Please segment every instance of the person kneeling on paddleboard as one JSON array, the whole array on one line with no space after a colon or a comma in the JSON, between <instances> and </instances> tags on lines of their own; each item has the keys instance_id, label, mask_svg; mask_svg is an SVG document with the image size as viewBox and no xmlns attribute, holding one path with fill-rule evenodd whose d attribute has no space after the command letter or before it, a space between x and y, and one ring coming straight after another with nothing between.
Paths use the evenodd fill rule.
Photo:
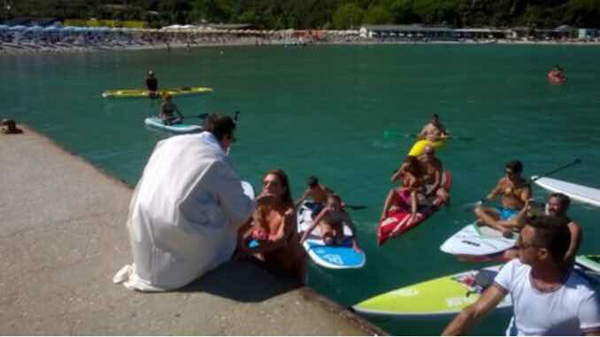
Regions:
<instances>
[{"instance_id":1,"label":"person kneeling on paddleboard","mask_svg":"<svg viewBox=\"0 0 600 337\"><path fill-rule=\"evenodd\" d=\"M342 207L341 198L335 194L328 194L327 197L325 207L315 218L312 225L304 232L300 241L302 243L306 240L314 229L319 226L323 241L328 246L339 246L343 245L346 239L343 228L345 223L352 231L352 237L351 235L353 249L358 252L362 251L358 243L357 238L356 229L349 215Z\"/></svg>"},{"instance_id":2,"label":"person kneeling on paddleboard","mask_svg":"<svg viewBox=\"0 0 600 337\"><path fill-rule=\"evenodd\" d=\"M177 106L173 103L171 99L171 95L167 93L164 97L163 101L160 108L160 112L159 116L163 121L165 125L171 125L179 123L183 120L184 117L179 110ZM177 114L177 117L174 115Z\"/></svg>"},{"instance_id":3,"label":"person kneeling on paddleboard","mask_svg":"<svg viewBox=\"0 0 600 337\"><path fill-rule=\"evenodd\" d=\"M385 201L380 221L384 221L388 217L388 213L395 208L410 210L411 214L407 224L414 222L417 217L417 212L419 205L419 194L423 195L422 169L419 161L417 158L409 156L405 160L397 172L391 178L392 183L401 178L401 187L391 189Z\"/></svg>"},{"instance_id":4,"label":"person kneeling on paddleboard","mask_svg":"<svg viewBox=\"0 0 600 337\"><path fill-rule=\"evenodd\" d=\"M506 236L510 236L514 230L518 230L519 224L514 218L526 205L531 196L531 186L521 175L523 168L522 164L518 159L505 164L505 176L500 179L495 187L486 198L482 200L480 205L475 208L475 213L478 219L477 224L482 225L487 225L500 231ZM481 205L486 201L494 199L501 194L501 207L485 207Z\"/></svg>"}]
</instances>

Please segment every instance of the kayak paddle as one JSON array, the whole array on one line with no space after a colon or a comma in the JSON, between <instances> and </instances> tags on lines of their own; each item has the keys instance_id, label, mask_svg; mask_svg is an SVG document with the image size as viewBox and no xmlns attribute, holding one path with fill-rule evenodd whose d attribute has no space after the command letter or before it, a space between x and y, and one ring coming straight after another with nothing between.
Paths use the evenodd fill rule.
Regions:
<instances>
[{"instance_id":1,"label":"kayak paddle","mask_svg":"<svg viewBox=\"0 0 600 337\"><path fill-rule=\"evenodd\" d=\"M384 138L388 139L394 137L415 138L419 135L416 134L403 134L396 132L391 131L389 130L385 130L383 134ZM466 137L450 135L445 138L449 139L453 139L467 141L473 141L477 140L473 137Z\"/></svg>"}]
</instances>

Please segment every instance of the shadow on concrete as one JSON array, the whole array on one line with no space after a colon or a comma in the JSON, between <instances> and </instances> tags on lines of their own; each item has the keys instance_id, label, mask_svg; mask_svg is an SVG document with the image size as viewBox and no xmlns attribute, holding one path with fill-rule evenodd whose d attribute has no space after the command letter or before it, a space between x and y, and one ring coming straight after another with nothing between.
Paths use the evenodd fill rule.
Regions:
<instances>
[{"instance_id":1,"label":"shadow on concrete","mask_svg":"<svg viewBox=\"0 0 600 337\"><path fill-rule=\"evenodd\" d=\"M204 292L223 297L240 302L261 302L273 297L300 287L301 286L296 280L271 273L252 262L246 261L229 261L191 284L179 290L179 292Z\"/></svg>"}]
</instances>

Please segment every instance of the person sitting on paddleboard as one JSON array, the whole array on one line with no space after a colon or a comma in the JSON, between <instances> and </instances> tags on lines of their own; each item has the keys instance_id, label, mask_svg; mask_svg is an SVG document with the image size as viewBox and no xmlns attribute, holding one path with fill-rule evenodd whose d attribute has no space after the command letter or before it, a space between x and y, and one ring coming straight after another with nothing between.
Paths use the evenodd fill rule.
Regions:
<instances>
[{"instance_id":1,"label":"person sitting on paddleboard","mask_svg":"<svg viewBox=\"0 0 600 337\"><path fill-rule=\"evenodd\" d=\"M263 188L261 195L271 195L275 196L275 201L263 208L259 207L251 219L241 226L238 232L238 248L237 258L251 257L257 260L268 269L279 271L301 282L305 282L306 270L306 253L299 243L299 236L297 230L296 214L292 198L287 175L281 170L272 170L267 172L263 178ZM249 247L248 242L254 239L259 243L253 247Z\"/></svg>"},{"instance_id":2,"label":"person sitting on paddleboard","mask_svg":"<svg viewBox=\"0 0 600 337\"><path fill-rule=\"evenodd\" d=\"M149 91L149 95L151 99L152 98L158 97L157 91L158 89L158 81L153 72L154 71L149 71L145 81L147 90Z\"/></svg>"},{"instance_id":3,"label":"person sitting on paddleboard","mask_svg":"<svg viewBox=\"0 0 600 337\"><path fill-rule=\"evenodd\" d=\"M433 146L427 145L424 150L424 154L422 156L418 157L421 167L426 190L425 197L429 198L433 197L437 197L439 202L446 202L449 197L449 193L442 185L442 180L444 171L442 162L435 155L435 150Z\"/></svg>"},{"instance_id":4,"label":"person sitting on paddleboard","mask_svg":"<svg viewBox=\"0 0 600 337\"><path fill-rule=\"evenodd\" d=\"M523 168L522 164L518 159L505 164L505 176L500 179L495 187L486 198L482 200L482 203L494 199L501 194L501 207L485 207L478 205L475 209L475 213L478 219L477 223L480 225L486 225L501 231L504 235L509 236L513 230L518 229L518 223L512 219L515 216L525 207L531 197L531 186L521 175Z\"/></svg>"},{"instance_id":5,"label":"person sitting on paddleboard","mask_svg":"<svg viewBox=\"0 0 600 337\"><path fill-rule=\"evenodd\" d=\"M300 207L301 203L308 198L312 200L312 202L306 204L312 211L313 220L321 211L324 207L327 200L327 194L332 194L335 192L333 190L322 184L320 184L318 178L314 176L310 176L307 181L307 187L303 194L296 202L295 206L296 208Z\"/></svg>"},{"instance_id":6,"label":"person sitting on paddleboard","mask_svg":"<svg viewBox=\"0 0 600 337\"><path fill-rule=\"evenodd\" d=\"M573 221L567 216L567 212L570 205L570 199L567 195L560 193L552 193L548 198L545 211L546 215L558 217L565 220L570 233L570 242L568 250L564 257L565 267L571 267L574 265L576 256L582 240L583 233L580 225ZM511 248L503 253L503 260L506 261L518 257L518 248ZM532 213L521 211L515 220L523 227L527 218L527 213ZM525 208L528 208L528 203Z\"/></svg>"},{"instance_id":7,"label":"person sitting on paddleboard","mask_svg":"<svg viewBox=\"0 0 600 337\"><path fill-rule=\"evenodd\" d=\"M412 213L407 223L411 223L415 221L419 204L419 195L424 193L423 189L422 170L418 158L409 156L405 160L398 171L392 176L391 181L392 183L401 178L401 187L391 189L385 201L380 221L384 220L388 217L388 213L396 207L410 211Z\"/></svg>"},{"instance_id":8,"label":"person sitting on paddleboard","mask_svg":"<svg viewBox=\"0 0 600 337\"><path fill-rule=\"evenodd\" d=\"M170 125L179 123L183 120L184 116L180 112L178 108L171 100L171 95L167 93L164 97L163 101L160 108L160 117L163 121L165 125ZM177 114L177 117L174 115Z\"/></svg>"},{"instance_id":9,"label":"person sitting on paddleboard","mask_svg":"<svg viewBox=\"0 0 600 337\"><path fill-rule=\"evenodd\" d=\"M434 114L428 124L425 125L422 130L417 137L417 139L424 139L428 140L432 142L438 141L449 136L449 132L448 131L439 120L439 116L436 114Z\"/></svg>"},{"instance_id":10,"label":"person sitting on paddleboard","mask_svg":"<svg viewBox=\"0 0 600 337\"><path fill-rule=\"evenodd\" d=\"M346 238L343 229L345 224L352 230L352 246L355 251L362 251L358 243L355 227L348 213L342 208L341 199L337 194L328 194L327 197L325 207L315 218L312 225L303 234L300 242L303 243L314 229L319 226L323 241L327 246L342 246Z\"/></svg>"}]
</instances>

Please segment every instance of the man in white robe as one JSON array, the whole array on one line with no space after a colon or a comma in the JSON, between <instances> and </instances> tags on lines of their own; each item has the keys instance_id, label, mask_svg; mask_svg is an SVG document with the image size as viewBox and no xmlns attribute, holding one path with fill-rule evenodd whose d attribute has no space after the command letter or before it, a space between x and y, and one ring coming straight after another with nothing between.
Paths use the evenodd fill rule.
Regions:
<instances>
[{"instance_id":1,"label":"man in white robe","mask_svg":"<svg viewBox=\"0 0 600 337\"><path fill-rule=\"evenodd\" d=\"M203 133L198 134L175 136L158 143L146 166L132 198L127 224L134 261L133 265L124 266L114 277L114 283L123 283L127 288L140 291L166 291L183 287L231 258L236 245L237 228L252 214L255 207L254 201L244 194L240 179L228 160L227 152L234 139L235 122L229 117L219 117L212 115Z\"/></svg>"}]
</instances>

